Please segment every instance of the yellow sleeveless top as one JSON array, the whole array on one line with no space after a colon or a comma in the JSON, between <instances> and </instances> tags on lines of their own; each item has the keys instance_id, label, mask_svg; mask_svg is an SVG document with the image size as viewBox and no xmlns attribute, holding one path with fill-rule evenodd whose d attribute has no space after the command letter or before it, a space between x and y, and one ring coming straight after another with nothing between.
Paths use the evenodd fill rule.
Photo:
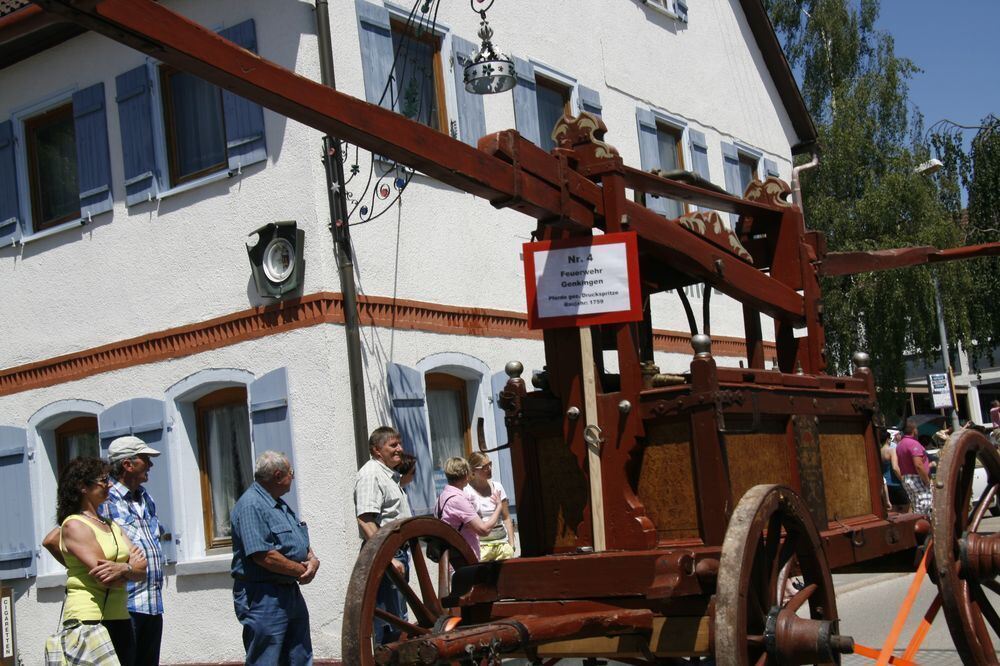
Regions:
<instances>
[{"instance_id":1,"label":"yellow sleeveless top","mask_svg":"<svg viewBox=\"0 0 1000 666\"><path fill-rule=\"evenodd\" d=\"M125 586L106 588L89 574L89 568L65 548L60 534L60 549L63 554L67 568L66 600L63 615L64 620L74 619L83 621L94 620L109 620L130 619L127 607L127 591ZM104 532L89 519L79 514L74 514L65 519L62 525L71 520L76 520L88 526L93 532L106 560L124 563L128 562L129 554L123 533L117 524L111 522L111 532Z\"/></svg>"}]
</instances>

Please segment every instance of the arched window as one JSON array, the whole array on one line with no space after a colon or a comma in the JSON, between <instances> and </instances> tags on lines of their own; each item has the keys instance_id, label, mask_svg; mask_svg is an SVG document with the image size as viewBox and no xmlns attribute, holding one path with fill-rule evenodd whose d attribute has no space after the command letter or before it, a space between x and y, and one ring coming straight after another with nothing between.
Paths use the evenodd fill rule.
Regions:
<instances>
[{"instance_id":1,"label":"arched window","mask_svg":"<svg viewBox=\"0 0 1000 666\"><path fill-rule=\"evenodd\" d=\"M450 374L429 371L425 376L427 410L430 433L435 485L439 494L446 482L443 469L445 461L451 457L466 457L471 451L471 436L468 409L467 381Z\"/></svg>"},{"instance_id":2,"label":"arched window","mask_svg":"<svg viewBox=\"0 0 1000 666\"><path fill-rule=\"evenodd\" d=\"M231 545L231 532L230 513L236 501L253 482L253 462L246 386L222 388L199 399L194 403L197 422L197 434L206 540L209 549Z\"/></svg>"},{"instance_id":3,"label":"arched window","mask_svg":"<svg viewBox=\"0 0 1000 666\"><path fill-rule=\"evenodd\" d=\"M100 453L98 433L98 422L96 416L81 416L71 419L56 428L54 432L57 464L57 479L69 461L81 456L86 457L99 457Z\"/></svg>"}]
</instances>

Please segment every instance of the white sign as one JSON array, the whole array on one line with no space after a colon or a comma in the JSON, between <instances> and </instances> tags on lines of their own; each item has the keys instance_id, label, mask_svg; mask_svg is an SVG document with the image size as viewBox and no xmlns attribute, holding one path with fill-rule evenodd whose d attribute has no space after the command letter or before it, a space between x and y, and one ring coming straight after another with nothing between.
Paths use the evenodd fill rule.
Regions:
<instances>
[{"instance_id":1,"label":"white sign","mask_svg":"<svg viewBox=\"0 0 1000 666\"><path fill-rule=\"evenodd\" d=\"M630 302L627 249L624 243L539 251L535 255L535 278L537 289L538 317L545 318L587 315L630 310Z\"/></svg>"},{"instance_id":2,"label":"white sign","mask_svg":"<svg viewBox=\"0 0 1000 666\"><path fill-rule=\"evenodd\" d=\"M3 652L2 657L5 659L13 657L13 627L11 605L12 598L8 596L4 596L0 605L0 624L2 624L2 638Z\"/></svg>"},{"instance_id":3,"label":"white sign","mask_svg":"<svg viewBox=\"0 0 1000 666\"><path fill-rule=\"evenodd\" d=\"M928 387L933 409L953 408L952 396L947 373L942 373L928 374Z\"/></svg>"}]
</instances>

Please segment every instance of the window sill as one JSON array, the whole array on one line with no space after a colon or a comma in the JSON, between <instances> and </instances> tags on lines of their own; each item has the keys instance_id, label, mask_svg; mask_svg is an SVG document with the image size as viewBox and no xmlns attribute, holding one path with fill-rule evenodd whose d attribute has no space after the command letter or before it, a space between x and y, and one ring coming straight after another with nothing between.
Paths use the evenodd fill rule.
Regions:
<instances>
[{"instance_id":1,"label":"window sill","mask_svg":"<svg viewBox=\"0 0 1000 666\"><path fill-rule=\"evenodd\" d=\"M222 553L217 555L212 555L204 558L178 562L175 566L175 575L180 576L213 574L222 573L229 573L231 569L232 557L232 553Z\"/></svg>"},{"instance_id":2,"label":"window sill","mask_svg":"<svg viewBox=\"0 0 1000 666\"><path fill-rule=\"evenodd\" d=\"M67 575L65 571L36 576L35 582L37 588L41 589L65 587L67 580Z\"/></svg>"},{"instance_id":3,"label":"window sill","mask_svg":"<svg viewBox=\"0 0 1000 666\"><path fill-rule=\"evenodd\" d=\"M78 218L78 219L63 223L38 232L23 236L16 242L23 245L69 230L78 228L87 224L89 220L85 218Z\"/></svg>"},{"instance_id":4,"label":"window sill","mask_svg":"<svg viewBox=\"0 0 1000 666\"><path fill-rule=\"evenodd\" d=\"M210 174L158 193L156 197L158 201L215 182L237 175L237 171L231 171L227 169Z\"/></svg>"},{"instance_id":5,"label":"window sill","mask_svg":"<svg viewBox=\"0 0 1000 666\"><path fill-rule=\"evenodd\" d=\"M654 2L643 1L644 6L674 20L682 22L686 22L686 18L681 16L661 5Z\"/></svg>"}]
</instances>

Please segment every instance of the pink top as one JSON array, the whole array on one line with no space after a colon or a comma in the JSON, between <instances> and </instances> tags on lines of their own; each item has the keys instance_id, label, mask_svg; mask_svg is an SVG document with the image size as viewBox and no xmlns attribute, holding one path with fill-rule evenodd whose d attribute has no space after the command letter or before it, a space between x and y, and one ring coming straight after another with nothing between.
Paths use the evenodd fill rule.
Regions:
<instances>
[{"instance_id":1,"label":"pink top","mask_svg":"<svg viewBox=\"0 0 1000 666\"><path fill-rule=\"evenodd\" d=\"M439 519L458 530L462 536L471 547L477 562L480 554L479 538L469 525L472 520L479 517L477 510L467 495L462 490L448 484L443 490L437 501L434 513Z\"/></svg>"},{"instance_id":2,"label":"pink top","mask_svg":"<svg viewBox=\"0 0 1000 666\"><path fill-rule=\"evenodd\" d=\"M901 472L904 476L918 474L915 464L914 458L919 457L923 457L925 471L927 468L926 452L923 446L912 436L907 435L903 436L896 448L898 463Z\"/></svg>"},{"instance_id":3,"label":"pink top","mask_svg":"<svg viewBox=\"0 0 1000 666\"><path fill-rule=\"evenodd\" d=\"M990 411L991 420L992 424L995 428L1000 427L1000 407L992 407Z\"/></svg>"}]
</instances>

